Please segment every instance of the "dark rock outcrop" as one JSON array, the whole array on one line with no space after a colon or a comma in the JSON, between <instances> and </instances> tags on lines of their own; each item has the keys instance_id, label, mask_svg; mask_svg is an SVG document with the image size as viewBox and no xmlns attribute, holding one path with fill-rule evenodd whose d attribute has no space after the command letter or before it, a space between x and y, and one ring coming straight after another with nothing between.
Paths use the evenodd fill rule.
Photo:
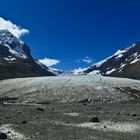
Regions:
<instances>
[{"instance_id":1,"label":"dark rock outcrop","mask_svg":"<svg viewBox=\"0 0 140 140\"><path fill-rule=\"evenodd\" d=\"M99 123L100 122L98 117L96 116L94 117L89 121L95 123Z\"/></svg>"}]
</instances>

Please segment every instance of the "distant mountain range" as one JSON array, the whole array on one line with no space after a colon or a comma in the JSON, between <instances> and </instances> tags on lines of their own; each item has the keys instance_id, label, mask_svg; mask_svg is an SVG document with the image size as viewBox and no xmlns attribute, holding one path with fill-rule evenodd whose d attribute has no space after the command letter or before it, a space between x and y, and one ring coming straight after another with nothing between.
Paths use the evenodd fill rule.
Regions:
<instances>
[{"instance_id":1,"label":"distant mountain range","mask_svg":"<svg viewBox=\"0 0 140 140\"><path fill-rule=\"evenodd\" d=\"M95 64L83 71L83 73L88 74L97 73L105 76L122 77L137 79L140 79L140 41L125 49L119 50L113 55L102 61Z\"/></svg>"},{"instance_id":2,"label":"distant mountain range","mask_svg":"<svg viewBox=\"0 0 140 140\"><path fill-rule=\"evenodd\" d=\"M81 69L77 69L72 71L66 72L62 70L51 68L49 68L41 63L36 59L32 58L31 52L28 46L22 41L10 33L9 31L5 30L0 30L0 79L12 78L25 77L49 76L60 75L72 75L93 74L100 74L104 76L123 77L136 79L140 79L140 41L125 49L119 50L114 54L106 59L93 65L88 68Z\"/></svg>"},{"instance_id":3,"label":"distant mountain range","mask_svg":"<svg viewBox=\"0 0 140 140\"><path fill-rule=\"evenodd\" d=\"M38 60L34 59L31 54L31 52L29 48L26 44L6 30L0 30L0 79L12 78L23 77L43 76L54 76L55 74L50 71L47 67L39 63Z\"/></svg>"}]
</instances>

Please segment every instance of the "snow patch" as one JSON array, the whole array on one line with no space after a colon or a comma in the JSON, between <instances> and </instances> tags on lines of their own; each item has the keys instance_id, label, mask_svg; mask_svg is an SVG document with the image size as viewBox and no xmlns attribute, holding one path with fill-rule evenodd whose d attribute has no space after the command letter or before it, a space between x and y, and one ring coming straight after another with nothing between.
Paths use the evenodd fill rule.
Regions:
<instances>
[{"instance_id":1,"label":"snow patch","mask_svg":"<svg viewBox=\"0 0 140 140\"><path fill-rule=\"evenodd\" d=\"M120 54L116 57L117 59L122 57L123 55L124 54Z\"/></svg>"},{"instance_id":2,"label":"snow patch","mask_svg":"<svg viewBox=\"0 0 140 140\"><path fill-rule=\"evenodd\" d=\"M137 52L132 55L135 57L139 54Z\"/></svg>"},{"instance_id":3,"label":"snow patch","mask_svg":"<svg viewBox=\"0 0 140 140\"><path fill-rule=\"evenodd\" d=\"M18 52L17 51L13 49L9 49L9 53L10 52L14 55L21 58L26 59L27 59L27 57L24 53Z\"/></svg>"},{"instance_id":4,"label":"snow patch","mask_svg":"<svg viewBox=\"0 0 140 140\"><path fill-rule=\"evenodd\" d=\"M131 64L133 64L139 61L139 59L137 58L130 63Z\"/></svg>"},{"instance_id":5,"label":"snow patch","mask_svg":"<svg viewBox=\"0 0 140 140\"><path fill-rule=\"evenodd\" d=\"M76 113L72 112L74 113L63 113L66 115L70 116L75 117L80 115L80 113Z\"/></svg>"},{"instance_id":6,"label":"snow patch","mask_svg":"<svg viewBox=\"0 0 140 140\"><path fill-rule=\"evenodd\" d=\"M13 57L14 58L5 58L7 57L3 58L8 61L15 61L17 59Z\"/></svg>"},{"instance_id":7,"label":"snow patch","mask_svg":"<svg viewBox=\"0 0 140 140\"><path fill-rule=\"evenodd\" d=\"M126 52L126 48L125 50L119 50L113 55L118 56Z\"/></svg>"},{"instance_id":8,"label":"snow patch","mask_svg":"<svg viewBox=\"0 0 140 140\"><path fill-rule=\"evenodd\" d=\"M99 67L109 59L104 59L106 60L103 60L99 62L98 62L92 66L94 66Z\"/></svg>"},{"instance_id":9,"label":"snow patch","mask_svg":"<svg viewBox=\"0 0 140 140\"><path fill-rule=\"evenodd\" d=\"M76 125L78 127L88 128L90 129L97 130L102 131L100 130L105 131L115 131L127 133L128 132L135 132L140 130L140 125L128 122L115 122L105 121L103 122L97 123L87 122Z\"/></svg>"},{"instance_id":10,"label":"snow patch","mask_svg":"<svg viewBox=\"0 0 140 140\"><path fill-rule=\"evenodd\" d=\"M5 133L6 133L9 139L16 140L26 140L27 138L22 134L16 131L12 128L12 124L4 124L6 125L1 125L0 128L0 132ZM9 134L9 132L10 132L10 133Z\"/></svg>"},{"instance_id":11,"label":"snow patch","mask_svg":"<svg viewBox=\"0 0 140 140\"><path fill-rule=\"evenodd\" d=\"M106 72L107 76L108 75L115 71L117 69L113 68L112 70Z\"/></svg>"},{"instance_id":12,"label":"snow patch","mask_svg":"<svg viewBox=\"0 0 140 140\"><path fill-rule=\"evenodd\" d=\"M121 64L121 67L119 68L122 68L126 66L126 64Z\"/></svg>"}]
</instances>

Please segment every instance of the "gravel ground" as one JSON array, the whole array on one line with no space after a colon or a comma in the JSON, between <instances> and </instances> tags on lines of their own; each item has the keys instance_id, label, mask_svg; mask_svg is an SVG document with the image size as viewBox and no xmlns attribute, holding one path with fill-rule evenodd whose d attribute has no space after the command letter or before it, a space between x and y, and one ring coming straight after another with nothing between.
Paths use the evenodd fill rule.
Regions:
<instances>
[{"instance_id":1,"label":"gravel ground","mask_svg":"<svg viewBox=\"0 0 140 140\"><path fill-rule=\"evenodd\" d=\"M28 106L18 105L6 105L0 106L0 131L6 133L9 139L16 140L22 140L26 139L37 140L95 140L113 140L111 139L120 140L139 140L140 134L140 103L136 103L128 102L130 103L108 104L67 104L61 104L39 105L32 105ZM95 116L99 118L99 122L90 122L91 119L95 117Z\"/></svg>"}]
</instances>

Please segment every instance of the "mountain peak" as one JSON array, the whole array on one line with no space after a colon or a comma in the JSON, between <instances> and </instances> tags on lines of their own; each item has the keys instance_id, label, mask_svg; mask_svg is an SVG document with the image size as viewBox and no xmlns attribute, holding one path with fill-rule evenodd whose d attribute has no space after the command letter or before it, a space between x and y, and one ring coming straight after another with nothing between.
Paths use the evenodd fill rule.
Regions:
<instances>
[{"instance_id":1,"label":"mountain peak","mask_svg":"<svg viewBox=\"0 0 140 140\"><path fill-rule=\"evenodd\" d=\"M28 46L18 38L13 35L12 33L7 30L0 30L0 79L10 78L17 77L25 77L36 76L55 75L47 70L48 69L43 68L39 65L36 62L32 56L30 50Z\"/></svg>"},{"instance_id":2,"label":"mountain peak","mask_svg":"<svg viewBox=\"0 0 140 140\"><path fill-rule=\"evenodd\" d=\"M9 53L6 54L9 55L9 54L13 56L14 57L18 57L24 59L26 59L30 57L31 56L30 54L30 50L27 46L26 44L16 37L10 32L7 30L0 30L0 45L1 45L0 49L4 49L2 48L5 47L9 50ZM2 52L1 50L0 52Z\"/></svg>"},{"instance_id":3,"label":"mountain peak","mask_svg":"<svg viewBox=\"0 0 140 140\"><path fill-rule=\"evenodd\" d=\"M99 62L93 65L87 69L86 68L85 73L90 73L98 70L102 75L109 76L125 77L130 78L140 79L140 70L139 72L140 66L140 41L138 41L138 42L128 47L129 48L119 50L114 54L106 59Z\"/></svg>"}]
</instances>

